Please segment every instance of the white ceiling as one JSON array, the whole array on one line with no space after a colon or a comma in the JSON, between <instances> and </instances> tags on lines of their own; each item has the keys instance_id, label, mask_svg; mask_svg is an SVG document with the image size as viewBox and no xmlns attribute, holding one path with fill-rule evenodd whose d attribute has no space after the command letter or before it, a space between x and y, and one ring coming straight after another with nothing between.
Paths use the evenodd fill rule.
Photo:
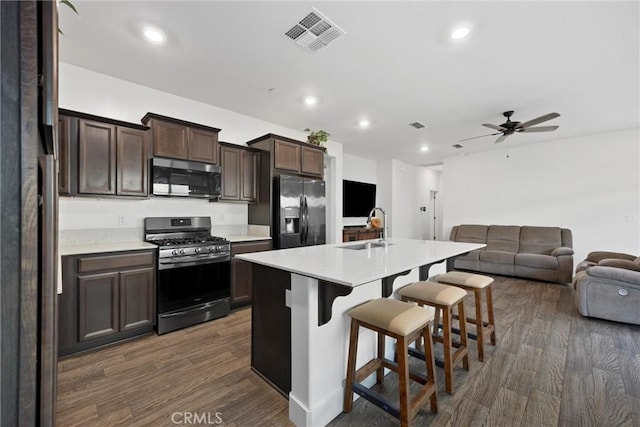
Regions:
<instances>
[{"instance_id":1,"label":"white ceiling","mask_svg":"<svg viewBox=\"0 0 640 427\"><path fill-rule=\"evenodd\" d=\"M451 155L489 149L506 149L506 143L494 145L495 136L464 142L461 151L451 147L461 139L491 133L482 123L502 124L504 110L516 110L513 119L523 122L555 110L562 116L544 124L561 126L556 132L514 135L509 138L511 146L640 127L640 13L638 1L624 2L479 2L380 2L154 1L73 1L81 16L60 5L60 57L62 61L136 83L231 110L294 129L324 129L331 133L331 139L343 144L345 152L373 159L395 158L414 164L434 164ZM314 53L305 51L283 34L311 11L312 5L348 33ZM141 38L141 26L151 23L168 33L168 44L153 47ZM448 38L450 29L461 22L472 25L472 35L459 43ZM316 95L320 100L313 109L302 104L303 96ZM364 131L356 125L361 118L368 118L372 125ZM418 120L429 127L418 131L407 124ZM429 152L420 152L421 145L429 145Z\"/></svg>"}]
</instances>

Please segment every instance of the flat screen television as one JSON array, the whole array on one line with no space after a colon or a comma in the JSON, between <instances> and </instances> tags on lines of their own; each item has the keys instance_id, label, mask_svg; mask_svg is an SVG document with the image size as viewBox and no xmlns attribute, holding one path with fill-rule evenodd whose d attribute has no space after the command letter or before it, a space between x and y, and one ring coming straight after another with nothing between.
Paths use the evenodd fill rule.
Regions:
<instances>
[{"instance_id":1,"label":"flat screen television","mask_svg":"<svg viewBox=\"0 0 640 427\"><path fill-rule=\"evenodd\" d=\"M343 217L366 217L370 214L371 209L375 207L376 197L376 185L374 184L353 181L343 180Z\"/></svg>"}]
</instances>

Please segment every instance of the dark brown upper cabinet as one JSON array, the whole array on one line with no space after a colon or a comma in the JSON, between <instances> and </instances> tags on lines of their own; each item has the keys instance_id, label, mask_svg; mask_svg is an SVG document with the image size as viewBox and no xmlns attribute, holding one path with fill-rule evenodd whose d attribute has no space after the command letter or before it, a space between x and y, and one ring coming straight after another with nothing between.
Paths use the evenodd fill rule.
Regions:
<instances>
[{"instance_id":1,"label":"dark brown upper cabinet","mask_svg":"<svg viewBox=\"0 0 640 427\"><path fill-rule=\"evenodd\" d=\"M148 171L150 155L148 127L67 110L60 110L58 125L59 139L59 195L102 196L131 196L144 197L148 196Z\"/></svg>"},{"instance_id":2,"label":"dark brown upper cabinet","mask_svg":"<svg viewBox=\"0 0 640 427\"><path fill-rule=\"evenodd\" d=\"M79 124L79 137L78 190L79 194L116 195L116 127L110 124L80 119Z\"/></svg>"},{"instance_id":3,"label":"dark brown upper cabinet","mask_svg":"<svg viewBox=\"0 0 640 427\"><path fill-rule=\"evenodd\" d=\"M118 195L144 196L148 195L148 189L149 145L148 132L140 130L121 127L117 127L116 152L117 153L116 164L117 170L116 191Z\"/></svg>"},{"instance_id":4,"label":"dark brown upper cabinet","mask_svg":"<svg viewBox=\"0 0 640 427\"><path fill-rule=\"evenodd\" d=\"M222 171L222 189L220 201L240 201L253 203L257 201L258 195L258 152L232 144L220 143L220 151Z\"/></svg>"},{"instance_id":5,"label":"dark brown upper cabinet","mask_svg":"<svg viewBox=\"0 0 640 427\"><path fill-rule=\"evenodd\" d=\"M153 156L196 161L211 164L218 164L218 137L219 129L147 112L141 121L152 129L153 151Z\"/></svg>"},{"instance_id":6,"label":"dark brown upper cabinet","mask_svg":"<svg viewBox=\"0 0 640 427\"><path fill-rule=\"evenodd\" d=\"M324 158L325 148L292 139L272 134L267 134L246 143L248 146L271 153L271 167L275 174L283 173L304 175L322 178L324 171Z\"/></svg>"}]
</instances>

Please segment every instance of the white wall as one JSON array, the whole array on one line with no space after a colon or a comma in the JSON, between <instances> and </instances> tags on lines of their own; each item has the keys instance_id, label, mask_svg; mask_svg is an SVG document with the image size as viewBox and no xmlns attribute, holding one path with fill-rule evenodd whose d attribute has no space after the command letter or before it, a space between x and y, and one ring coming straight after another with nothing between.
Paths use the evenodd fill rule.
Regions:
<instances>
[{"instance_id":1,"label":"white wall","mask_svg":"<svg viewBox=\"0 0 640 427\"><path fill-rule=\"evenodd\" d=\"M444 229L446 238L452 226L463 223L532 225L565 227L572 230L576 263L584 259L588 252L596 250L609 250L640 254L640 168L639 129L633 129L609 133L521 146L511 144L510 158L506 158L506 146L496 150L445 159L443 176L444 212Z\"/></svg>"},{"instance_id":2,"label":"white wall","mask_svg":"<svg viewBox=\"0 0 640 427\"><path fill-rule=\"evenodd\" d=\"M219 140L242 145L247 141L267 133L273 133L300 140L306 140L306 133L281 126L261 120L122 80L64 63L60 63L59 76L59 107L139 124L141 119L148 111L222 129ZM122 201L114 199L92 200L61 198L61 229L75 225L70 215L84 217L82 224L93 229L113 226L113 214L108 217L106 226L102 215L92 216L88 214L99 205L105 211L119 212L123 209ZM210 211L214 223L223 213L227 225L247 225L247 206L227 203L210 204L203 201L190 202L181 199L169 204L161 203L160 207L169 206L174 215L190 215L196 211L206 215ZM331 179L327 186L340 184L340 188L329 188L327 192L335 198L327 202L334 205L327 211L335 217L328 218L328 241L341 241L341 218L334 216L342 211L341 185L342 181L342 144L328 140L327 150L333 160L328 162L335 170L329 171ZM147 200L127 201L140 216L163 216L163 209L157 210L158 204ZM138 224L139 217L132 218L132 224Z\"/></svg>"}]
</instances>

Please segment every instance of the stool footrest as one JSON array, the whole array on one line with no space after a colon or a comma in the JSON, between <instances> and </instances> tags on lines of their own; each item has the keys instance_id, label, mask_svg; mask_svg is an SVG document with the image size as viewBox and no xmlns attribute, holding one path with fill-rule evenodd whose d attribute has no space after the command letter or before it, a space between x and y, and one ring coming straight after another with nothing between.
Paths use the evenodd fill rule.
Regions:
<instances>
[{"instance_id":1,"label":"stool footrest","mask_svg":"<svg viewBox=\"0 0 640 427\"><path fill-rule=\"evenodd\" d=\"M409 348L408 351L409 355L422 360L425 360L426 357L424 353L420 351L413 348ZM444 362L436 358L434 358L435 365L441 368L444 368Z\"/></svg>"},{"instance_id":2,"label":"stool footrest","mask_svg":"<svg viewBox=\"0 0 640 427\"><path fill-rule=\"evenodd\" d=\"M353 391L362 397L376 406L382 409L388 413L396 418L400 419L400 412L399 408L395 406L392 402L384 397L378 393L369 389L358 383L352 383L352 387Z\"/></svg>"},{"instance_id":3,"label":"stool footrest","mask_svg":"<svg viewBox=\"0 0 640 427\"><path fill-rule=\"evenodd\" d=\"M468 338L473 340L477 340L477 335L470 332L468 332L467 335ZM458 328L452 327L451 330L454 334L460 335L460 331ZM440 328L442 328L442 325L439 325Z\"/></svg>"}]
</instances>

